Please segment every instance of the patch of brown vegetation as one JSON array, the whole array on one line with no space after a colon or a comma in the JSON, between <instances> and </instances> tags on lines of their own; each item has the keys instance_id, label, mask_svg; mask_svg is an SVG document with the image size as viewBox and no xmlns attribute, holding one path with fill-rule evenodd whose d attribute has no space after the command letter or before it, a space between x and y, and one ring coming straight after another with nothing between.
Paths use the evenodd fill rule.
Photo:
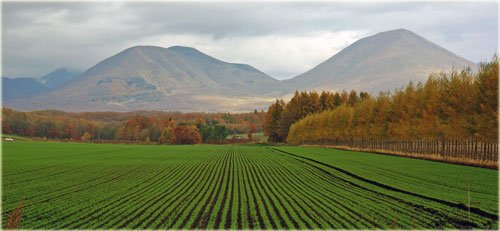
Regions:
<instances>
[{"instance_id":1,"label":"patch of brown vegetation","mask_svg":"<svg viewBox=\"0 0 500 231\"><path fill-rule=\"evenodd\" d=\"M6 225L6 229L9 230L14 229L18 229L20 225L21 219L23 213L24 203L22 202L20 202L19 206L12 211L12 213L8 214L7 213Z\"/></svg>"}]
</instances>

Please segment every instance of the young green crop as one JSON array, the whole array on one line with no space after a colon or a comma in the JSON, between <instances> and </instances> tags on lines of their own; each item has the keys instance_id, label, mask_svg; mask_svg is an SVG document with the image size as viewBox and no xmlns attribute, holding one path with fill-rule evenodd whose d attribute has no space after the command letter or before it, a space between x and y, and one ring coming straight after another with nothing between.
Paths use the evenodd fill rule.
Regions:
<instances>
[{"instance_id":1,"label":"young green crop","mask_svg":"<svg viewBox=\"0 0 500 231\"><path fill-rule=\"evenodd\" d=\"M2 218L5 224L6 214L24 200L24 211L20 228L29 229L195 229L375 229L446 228L498 228L497 171L398 157L321 148L243 145L188 145L184 146L96 144L17 141L3 143L3 175ZM469 191L471 196L469 213L466 195Z\"/></svg>"}]
</instances>

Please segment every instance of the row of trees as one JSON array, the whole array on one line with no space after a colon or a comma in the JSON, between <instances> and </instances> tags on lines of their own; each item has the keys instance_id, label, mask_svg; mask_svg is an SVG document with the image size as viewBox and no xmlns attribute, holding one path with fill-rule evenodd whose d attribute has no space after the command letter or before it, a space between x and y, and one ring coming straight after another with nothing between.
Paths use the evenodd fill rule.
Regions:
<instances>
[{"instance_id":1,"label":"row of trees","mask_svg":"<svg viewBox=\"0 0 500 231\"><path fill-rule=\"evenodd\" d=\"M496 56L492 61L481 65L477 73L473 73L469 70L458 71L454 70L449 73L442 73L432 74L425 83L414 84L410 82L404 89L397 90L392 93L381 93L377 98L367 97L353 104L344 103L332 109L310 115L298 121L291 126L286 141L293 144L312 143L321 141L357 139L372 140L439 140L448 139L461 140L474 139L486 142L498 142L498 60ZM276 113L276 108L284 104L280 101L270 107L267 119L273 118L272 113ZM271 129L267 131L275 131Z\"/></svg>"},{"instance_id":2,"label":"row of trees","mask_svg":"<svg viewBox=\"0 0 500 231\"><path fill-rule=\"evenodd\" d=\"M229 134L250 134L256 132L255 125L261 123L264 113L256 111L249 113L232 114L228 113L209 113L145 112L126 113L108 112L96 112L70 113L59 111L45 111L21 112L6 108L2 108L2 133L7 134L14 134L24 136L65 140L83 141L102 140L170 144L198 143L202 142L209 143L223 142Z\"/></svg>"},{"instance_id":3,"label":"row of trees","mask_svg":"<svg viewBox=\"0 0 500 231\"><path fill-rule=\"evenodd\" d=\"M287 138L290 126L301 119L311 114L317 113L334 109L342 105L347 105L352 106L370 97L369 93L363 92L358 93L352 89L349 93L345 91L333 93L323 91L320 95L316 92L300 92L296 91L294 95L288 103L286 103L281 99L277 99L275 103L271 104L266 115L264 125L265 132L269 137L269 141L274 142L284 142Z\"/></svg>"}]
</instances>

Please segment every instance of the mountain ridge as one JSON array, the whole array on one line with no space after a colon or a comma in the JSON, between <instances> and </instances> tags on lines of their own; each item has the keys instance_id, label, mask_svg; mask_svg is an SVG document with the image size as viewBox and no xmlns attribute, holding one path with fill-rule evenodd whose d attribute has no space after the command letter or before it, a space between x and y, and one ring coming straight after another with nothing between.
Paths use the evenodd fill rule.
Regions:
<instances>
[{"instance_id":1,"label":"mountain ridge","mask_svg":"<svg viewBox=\"0 0 500 231\"><path fill-rule=\"evenodd\" d=\"M268 93L279 81L248 65L230 63L222 61L192 48L177 46L165 48L150 46L135 46L126 49L98 63L87 70L68 84L35 100L8 102L14 105L21 104L34 108L39 108L45 105L54 105L58 108L72 108L72 110L82 110L81 105L88 105L91 110L127 110L159 108L167 110L195 110L202 108L209 111L216 110L225 103L221 101L231 101L234 107L245 106L248 102L241 98L257 98ZM40 106L38 102L44 102Z\"/></svg>"},{"instance_id":2,"label":"mountain ridge","mask_svg":"<svg viewBox=\"0 0 500 231\"><path fill-rule=\"evenodd\" d=\"M7 100L19 98L24 98L36 96L45 93L63 86L80 74L78 71L65 68L59 68L43 76L35 78L31 77L12 78L6 77L2 77L2 96L3 100Z\"/></svg>"}]
</instances>

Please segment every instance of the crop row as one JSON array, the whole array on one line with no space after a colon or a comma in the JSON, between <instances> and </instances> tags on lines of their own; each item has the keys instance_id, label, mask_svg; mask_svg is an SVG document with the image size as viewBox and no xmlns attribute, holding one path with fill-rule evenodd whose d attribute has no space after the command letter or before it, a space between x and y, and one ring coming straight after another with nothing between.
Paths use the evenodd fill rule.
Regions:
<instances>
[{"instance_id":1,"label":"crop row","mask_svg":"<svg viewBox=\"0 0 500 231\"><path fill-rule=\"evenodd\" d=\"M204 150L202 145L191 148L166 150L159 149L141 150L94 152L85 158L78 157L78 163L69 155L64 156L67 160L65 167L53 168L62 164L51 162L53 156L40 157L42 164L23 173L15 170L7 172L4 187L3 205L7 208L2 217L21 200L26 200L21 228L32 229L276 229L363 229L414 228L496 228L496 219L479 210L471 212L454 204L387 186L378 182L371 181L336 167L291 153L268 147L228 145Z\"/></svg>"}]
</instances>

